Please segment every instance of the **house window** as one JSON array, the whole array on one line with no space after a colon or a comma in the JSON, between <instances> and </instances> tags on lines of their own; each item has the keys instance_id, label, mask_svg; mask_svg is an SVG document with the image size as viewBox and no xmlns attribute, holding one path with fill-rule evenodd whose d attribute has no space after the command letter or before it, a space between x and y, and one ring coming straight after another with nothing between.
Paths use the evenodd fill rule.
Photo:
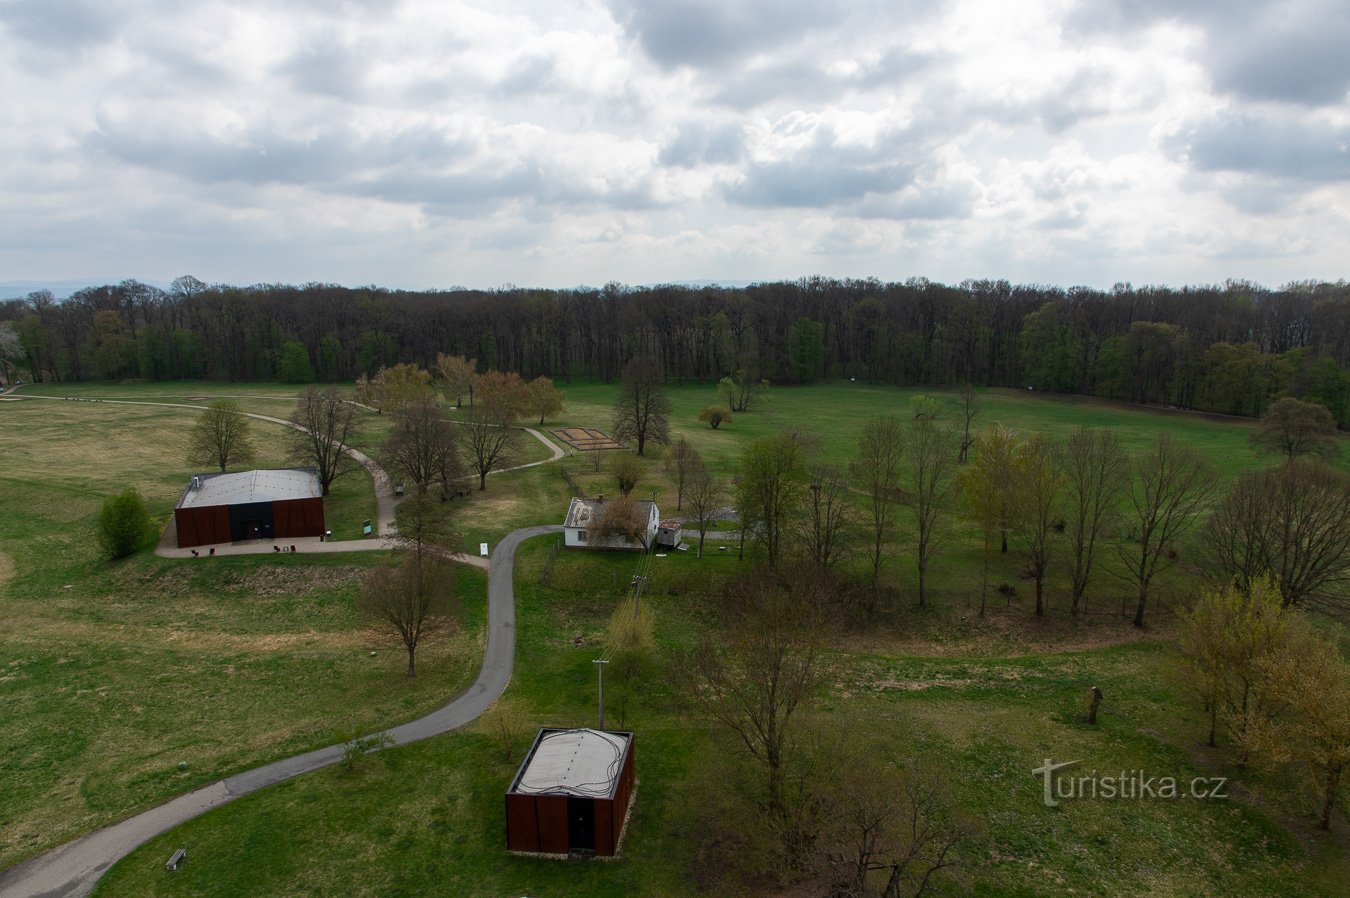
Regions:
<instances>
[{"instance_id":1,"label":"house window","mask_svg":"<svg viewBox=\"0 0 1350 898\"><path fill-rule=\"evenodd\" d=\"M578 542L588 542L587 534L587 530L578 530L577 536Z\"/></svg>"}]
</instances>

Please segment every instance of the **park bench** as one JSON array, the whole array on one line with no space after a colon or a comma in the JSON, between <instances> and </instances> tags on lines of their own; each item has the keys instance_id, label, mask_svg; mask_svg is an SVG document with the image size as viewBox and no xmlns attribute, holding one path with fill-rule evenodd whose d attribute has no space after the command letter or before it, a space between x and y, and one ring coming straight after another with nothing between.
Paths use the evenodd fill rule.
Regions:
<instances>
[{"instance_id":1,"label":"park bench","mask_svg":"<svg viewBox=\"0 0 1350 898\"><path fill-rule=\"evenodd\" d=\"M180 863L185 860L187 852L185 848L179 848L173 854L169 860L165 865L166 870L171 871L176 871Z\"/></svg>"}]
</instances>

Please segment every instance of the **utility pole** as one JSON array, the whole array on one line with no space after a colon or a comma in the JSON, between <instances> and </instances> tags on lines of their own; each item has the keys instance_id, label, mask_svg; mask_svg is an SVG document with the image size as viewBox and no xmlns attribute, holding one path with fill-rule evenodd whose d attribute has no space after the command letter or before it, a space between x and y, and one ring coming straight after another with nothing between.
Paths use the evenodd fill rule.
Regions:
<instances>
[{"instance_id":1,"label":"utility pole","mask_svg":"<svg viewBox=\"0 0 1350 898\"><path fill-rule=\"evenodd\" d=\"M597 666L599 690L599 729L604 731L604 715L603 692L603 675L604 665L610 662L606 660L600 659L594 659L593 662Z\"/></svg>"}]
</instances>

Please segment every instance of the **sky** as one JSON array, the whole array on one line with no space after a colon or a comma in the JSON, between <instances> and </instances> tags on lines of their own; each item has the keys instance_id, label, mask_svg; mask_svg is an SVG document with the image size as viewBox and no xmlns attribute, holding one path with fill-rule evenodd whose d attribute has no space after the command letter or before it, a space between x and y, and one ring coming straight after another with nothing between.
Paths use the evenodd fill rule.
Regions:
<instances>
[{"instance_id":1,"label":"sky","mask_svg":"<svg viewBox=\"0 0 1350 898\"><path fill-rule=\"evenodd\" d=\"M885 280L995 278L1060 285L1197 284L1240 278L1268 285L1350 277L1350 4L1343 0L838 0L29 0L0 1L0 281L196 277L212 283L321 282L415 288L637 284L697 280L775 280L814 275Z\"/></svg>"}]
</instances>

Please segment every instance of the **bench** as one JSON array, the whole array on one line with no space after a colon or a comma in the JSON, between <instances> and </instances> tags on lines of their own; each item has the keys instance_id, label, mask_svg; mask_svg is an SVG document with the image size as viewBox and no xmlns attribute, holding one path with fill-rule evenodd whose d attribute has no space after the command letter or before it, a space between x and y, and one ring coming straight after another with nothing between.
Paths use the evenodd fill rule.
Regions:
<instances>
[{"instance_id":1,"label":"bench","mask_svg":"<svg viewBox=\"0 0 1350 898\"><path fill-rule=\"evenodd\" d=\"M176 871L180 863L185 860L187 852L185 848L179 848L173 854L169 860L165 865L166 870L171 871Z\"/></svg>"}]
</instances>

